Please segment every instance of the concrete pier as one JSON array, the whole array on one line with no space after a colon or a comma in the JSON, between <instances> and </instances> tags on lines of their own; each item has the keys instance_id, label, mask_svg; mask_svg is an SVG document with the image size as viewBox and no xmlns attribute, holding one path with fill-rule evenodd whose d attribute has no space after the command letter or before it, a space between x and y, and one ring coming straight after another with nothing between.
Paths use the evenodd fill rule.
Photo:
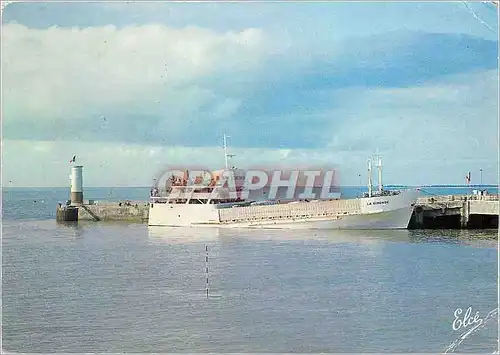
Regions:
<instances>
[{"instance_id":1,"label":"concrete pier","mask_svg":"<svg viewBox=\"0 0 500 355\"><path fill-rule=\"evenodd\" d=\"M500 203L498 195L447 195L443 196L422 197L418 199L410 224L409 228L414 229L441 229L498 228L498 219L500 211Z\"/></svg>"},{"instance_id":2,"label":"concrete pier","mask_svg":"<svg viewBox=\"0 0 500 355\"><path fill-rule=\"evenodd\" d=\"M126 221L130 222L143 223L148 221L149 207L149 202L141 201L106 202L97 201L90 204L82 204L78 210L78 220L85 221Z\"/></svg>"},{"instance_id":3,"label":"concrete pier","mask_svg":"<svg viewBox=\"0 0 500 355\"><path fill-rule=\"evenodd\" d=\"M62 222L77 222L78 220L78 208L73 206L58 206L56 212L56 220Z\"/></svg>"}]
</instances>

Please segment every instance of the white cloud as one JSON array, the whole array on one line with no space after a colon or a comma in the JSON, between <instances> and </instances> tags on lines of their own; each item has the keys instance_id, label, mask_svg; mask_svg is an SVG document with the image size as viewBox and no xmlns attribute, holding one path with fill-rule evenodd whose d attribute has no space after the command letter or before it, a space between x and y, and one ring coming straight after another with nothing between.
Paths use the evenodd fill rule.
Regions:
<instances>
[{"instance_id":1,"label":"white cloud","mask_svg":"<svg viewBox=\"0 0 500 355\"><path fill-rule=\"evenodd\" d=\"M200 87L198 82L223 74L237 77L253 73L261 67L264 58L273 51L270 40L261 30L249 28L240 32L217 33L211 30L193 27L174 29L161 25L130 26L119 29L113 26L89 28L60 28L54 27L44 30L27 28L21 25L10 24L3 27L2 45L3 57L4 119L28 122L43 120L69 123L73 120L94 120L107 112L116 113L135 109L140 112L161 114L167 106L169 117L164 119L168 125L177 116L183 117L197 111L202 106L212 105L215 117L229 116L238 109L238 98L221 97L211 88Z\"/></svg>"},{"instance_id":2,"label":"white cloud","mask_svg":"<svg viewBox=\"0 0 500 355\"><path fill-rule=\"evenodd\" d=\"M330 144L320 149L258 149L230 147L231 152L236 154L234 164L242 167L262 163L275 163L340 164L340 183L347 185L359 183L358 173L362 175L362 182L366 181L366 159L379 148L384 158L384 182L390 184L404 184L463 183L465 174L470 170L477 176L479 169L483 169L483 183L496 183L498 179L498 120L497 71L488 71L448 78L439 83L416 87L396 89L374 89L358 88L346 91L340 96L343 104L322 114L345 119L332 121L331 126L323 126L323 131L331 134L332 140ZM3 153L3 181L13 180L12 186L67 186L68 161L73 154L77 154L79 162L85 166L85 180L87 186L126 186L149 185L156 174L167 165L199 164L215 168L221 168L224 162L222 149L215 138L212 146L192 148L167 144L163 145L148 145L101 142L66 141L6 140L2 141ZM223 110L230 110L238 105L238 101L226 100L222 106ZM194 90L201 97L211 95ZM285 126L282 134L287 134Z\"/></svg>"},{"instance_id":3,"label":"white cloud","mask_svg":"<svg viewBox=\"0 0 500 355\"><path fill-rule=\"evenodd\" d=\"M4 140L2 161L4 166L2 172L4 181L12 180L12 184L5 186L20 186L24 187L39 186L67 186L68 182L69 161L73 154L77 154L77 163L83 164L85 172L85 185L90 186L149 186L155 176L168 167L198 165L218 170L224 166L223 148L218 146L198 148L142 145L97 142L47 141L22 141ZM236 156L234 162L237 166L247 166L260 163L280 161L287 151L278 149L255 149L230 149Z\"/></svg>"},{"instance_id":4,"label":"white cloud","mask_svg":"<svg viewBox=\"0 0 500 355\"><path fill-rule=\"evenodd\" d=\"M462 172L455 169L461 165L463 170L474 169L479 170L481 166L488 165L492 175L497 172L498 151L498 70L492 70L445 78L441 82L406 88L393 89L352 89L341 95L343 102L338 111L333 110L332 115L347 117L342 125L335 124L335 135L327 149L350 151L353 156L358 155L366 159L369 154L375 154L377 147L388 161L402 168L406 165L411 168L411 174L407 174L410 181L412 174L419 177L424 171L429 178L439 170L443 182L449 170L449 179L454 179L453 174L458 177L461 184ZM432 179L426 182L423 177L421 183L440 183ZM407 175L402 171L393 174L402 176ZM491 175L491 181L497 180Z\"/></svg>"},{"instance_id":5,"label":"white cloud","mask_svg":"<svg viewBox=\"0 0 500 355\"><path fill-rule=\"evenodd\" d=\"M226 127L232 124L243 123L264 135L270 115L287 116L274 107L264 107L262 117L252 117L248 122L236 122L243 105L250 104L260 108L260 103L247 98L259 90L257 76L266 79L269 101L277 106L295 98L292 93L273 92L274 85L286 92L288 82L300 81L306 69L318 58L303 47L289 48L290 42L257 29L221 33L196 27L174 29L161 25L116 27L31 29L18 25L6 25L3 29L3 125L9 135L4 145L3 168L4 179L18 186L67 186L68 159L76 153L86 168L86 183L90 185L148 185L156 171L166 164L203 163L219 167L223 164L222 149L218 147L188 148L174 145L172 138L182 132L205 137L211 143L213 132L206 133L205 127ZM323 135L332 137L331 143L322 149L235 149L236 165L278 161L341 164L341 181L345 184L358 184L358 173L364 174L366 157L378 148L385 157L387 182L413 184L446 183L462 183L465 171L484 169L484 182L496 182L498 138L498 71L489 71L452 77L442 81L414 87L385 89L354 88L331 93L331 104L315 107L330 101L327 93L312 87L311 95L320 99L296 105L311 105L309 114L290 112L291 121L277 120L278 137L298 137L291 130L292 124L305 130L309 115ZM144 144L109 143L113 136L121 136L122 142L164 142ZM326 61L337 49L328 48L321 59ZM39 132L53 141L39 141Z\"/></svg>"}]
</instances>

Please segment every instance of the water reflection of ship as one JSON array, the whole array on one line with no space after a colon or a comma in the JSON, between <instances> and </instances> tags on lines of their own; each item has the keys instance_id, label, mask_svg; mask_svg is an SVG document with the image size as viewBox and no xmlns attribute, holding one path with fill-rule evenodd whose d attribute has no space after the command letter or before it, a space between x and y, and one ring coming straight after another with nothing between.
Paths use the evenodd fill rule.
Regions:
<instances>
[{"instance_id":1,"label":"water reflection of ship","mask_svg":"<svg viewBox=\"0 0 500 355\"><path fill-rule=\"evenodd\" d=\"M410 240L410 230L344 230L334 229L330 230L322 229L313 229L305 230L291 229L287 230L279 229L243 228L226 229L221 228L221 232L225 234L232 233L231 237L234 239L238 238L254 240L298 241L322 241L328 243L348 243L373 244L386 241L397 242L406 242Z\"/></svg>"},{"instance_id":2,"label":"water reflection of ship","mask_svg":"<svg viewBox=\"0 0 500 355\"><path fill-rule=\"evenodd\" d=\"M162 227L148 226L148 233L150 241L155 243L178 244L203 243L218 242L241 240L266 241L322 241L328 243L344 243L377 244L385 241L398 242L406 242L410 241L411 231L407 230L323 230L293 230L250 228L234 228L230 229L211 227Z\"/></svg>"},{"instance_id":3,"label":"water reflection of ship","mask_svg":"<svg viewBox=\"0 0 500 355\"><path fill-rule=\"evenodd\" d=\"M219 228L201 227L162 227L148 226L148 232L149 240L154 243L169 244L178 244L201 243L206 243L213 242L218 240L221 232Z\"/></svg>"}]
</instances>

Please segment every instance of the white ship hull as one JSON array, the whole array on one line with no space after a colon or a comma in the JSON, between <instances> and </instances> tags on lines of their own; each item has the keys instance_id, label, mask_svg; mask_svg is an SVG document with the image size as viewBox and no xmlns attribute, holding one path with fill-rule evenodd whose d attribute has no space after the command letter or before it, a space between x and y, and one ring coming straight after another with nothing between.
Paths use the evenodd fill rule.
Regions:
<instances>
[{"instance_id":1,"label":"white ship hull","mask_svg":"<svg viewBox=\"0 0 500 355\"><path fill-rule=\"evenodd\" d=\"M155 226L185 227L210 226L228 228L300 229L407 229L418 195L418 190L408 190L396 195L382 196L337 201L307 202L268 206L256 206L219 209L214 204L178 204L156 203L150 204L148 225Z\"/></svg>"},{"instance_id":2,"label":"white ship hull","mask_svg":"<svg viewBox=\"0 0 500 355\"><path fill-rule=\"evenodd\" d=\"M356 229L360 230L365 229L407 229L413 210L411 207L401 209L371 214L362 214L345 216L341 216L337 219L330 218L320 219L297 219L291 223L288 221L279 221L271 223L257 223L239 224L229 225L232 227L262 228L269 229Z\"/></svg>"}]
</instances>

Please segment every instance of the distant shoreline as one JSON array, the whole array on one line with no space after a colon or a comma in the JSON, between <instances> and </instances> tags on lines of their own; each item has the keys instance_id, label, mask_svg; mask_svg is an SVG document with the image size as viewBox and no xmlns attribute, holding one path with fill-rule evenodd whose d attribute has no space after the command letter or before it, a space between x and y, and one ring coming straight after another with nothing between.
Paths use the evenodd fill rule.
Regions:
<instances>
[{"instance_id":1,"label":"distant shoreline","mask_svg":"<svg viewBox=\"0 0 500 355\"><path fill-rule=\"evenodd\" d=\"M384 185L385 188L426 188L453 188L474 189L485 188L483 189L499 188L499 185L485 184L479 185L446 185L422 185L418 186L406 185ZM83 189L150 189L152 186L121 186L117 187L101 186L87 186ZM2 186L2 189L8 190L9 189L68 189L69 186L40 187L18 187ZM342 186L341 184L340 188L366 188L366 185L348 185Z\"/></svg>"}]
</instances>

